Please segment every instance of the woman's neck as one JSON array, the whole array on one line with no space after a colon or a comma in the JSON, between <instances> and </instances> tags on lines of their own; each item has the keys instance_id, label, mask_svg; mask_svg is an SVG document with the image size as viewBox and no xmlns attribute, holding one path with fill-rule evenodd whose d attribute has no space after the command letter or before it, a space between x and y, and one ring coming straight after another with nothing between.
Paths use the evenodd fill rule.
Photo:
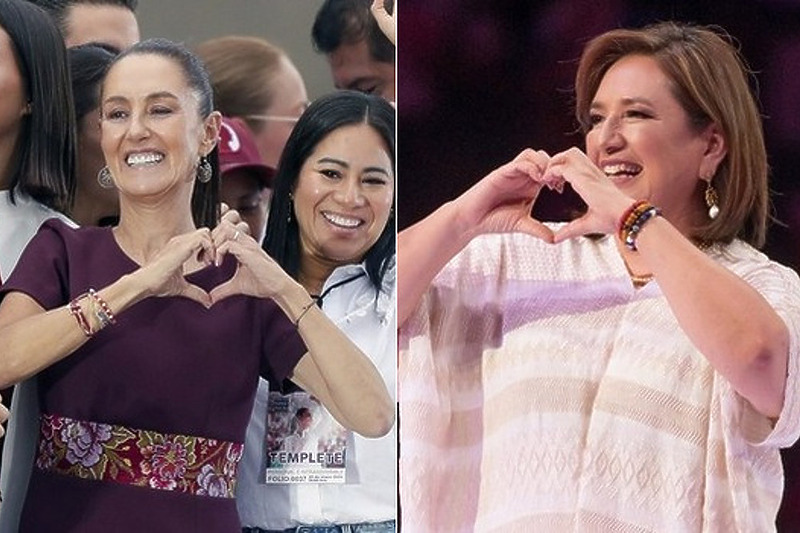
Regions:
<instances>
[{"instance_id":1,"label":"woman's neck","mask_svg":"<svg viewBox=\"0 0 800 533\"><path fill-rule=\"evenodd\" d=\"M113 230L119 244L125 251L129 255L140 264L144 264L160 251L171 238L193 231L195 227L189 206L170 208L163 206L131 206L121 201L120 210L120 224Z\"/></svg>"},{"instance_id":2,"label":"woman's neck","mask_svg":"<svg viewBox=\"0 0 800 533\"><path fill-rule=\"evenodd\" d=\"M330 276L336 268L345 263L341 262L319 257L309 254L303 253L301 257L299 273L298 274L298 281L311 295L319 295L324 287L325 282Z\"/></svg>"}]
</instances>

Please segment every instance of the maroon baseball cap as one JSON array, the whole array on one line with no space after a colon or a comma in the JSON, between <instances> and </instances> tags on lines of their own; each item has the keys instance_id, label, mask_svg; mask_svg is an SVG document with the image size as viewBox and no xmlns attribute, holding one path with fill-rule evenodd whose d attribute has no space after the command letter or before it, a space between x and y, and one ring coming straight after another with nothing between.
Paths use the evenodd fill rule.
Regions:
<instances>
[{"instance_id":1,"label":"maroon baseball cap","mask_svg":"<svg viewBox=\"0 0 800 533\"><path fill-rule=\"evenodd\" d=\"M223 117L220 130L219 153L220 172L223 178L227 172L237 169L245 169L250 171L261 180L265 186L270 187L276 170L265 164L261 158L249 127L240 118L233 118Z\"/></svg>"}]
</instances>

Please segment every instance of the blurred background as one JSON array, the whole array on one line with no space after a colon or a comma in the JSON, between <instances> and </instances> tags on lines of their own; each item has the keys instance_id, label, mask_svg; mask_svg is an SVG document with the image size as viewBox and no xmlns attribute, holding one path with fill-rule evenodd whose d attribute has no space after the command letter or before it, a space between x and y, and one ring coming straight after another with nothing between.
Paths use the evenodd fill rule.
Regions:
<instances>
[{"instance_id":1,"label":"blurred background","mask_svg":"<svg viewBox=\"0 0 800 533\"><path fill-rule=\"evenodd\" d=\"M800 0L686 0L664 1L603 0L435 0L401 0L399 9L398 94L399 123L398 142L398 229L403 229L462 192L488 172L515 157L524 148L531 147L555 153L575 145L584 148L573 115L573 80L579 56L585 41L598 34L617 27L638 27L661 20L678 20L721 26L740 43L741 51L754 73L752 83L761 103L770 165L776 222L771 228L765 252L776 260L800 271L800 180L796 178L800 165ZM778 522L780 532L800 532L800 445L784 452L786 491ZM537 218L562 221L579 204L575 194L560 196L545 191L533 210Z\"/></svg>"},{"instance_id":2,"label":"blurred background","mask_svg":"<svg viewBox=\"0 0 800 533\"><path fill-rule=\"evenodd\" d=\"M265 39L285 50L303 77L309 94L312 99L334 90L328 65L324 56L314 52L311 39L311 28L316 14L324 0L198 0L139 0L137 14L142 38L163 37L183 42L192 47L206 40L227 35L247 35Z\"/></svg>"}]
</instances>

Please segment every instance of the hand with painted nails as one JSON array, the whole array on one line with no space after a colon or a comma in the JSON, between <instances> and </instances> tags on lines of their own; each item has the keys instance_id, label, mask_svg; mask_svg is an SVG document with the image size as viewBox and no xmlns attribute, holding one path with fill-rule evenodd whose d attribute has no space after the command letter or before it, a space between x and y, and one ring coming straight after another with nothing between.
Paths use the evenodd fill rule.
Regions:
<instances>
[{"instance_id":1,"label":"hand with painted nails","mask_svg":"<svg viewBox=\"0 0 800 533\"><path fill-rule=\"evenodd\" d=\"M542 179L548 182L556 181L569 183L586 204L588 208L585 214L562 227L555 235L555 242L559 242L575 237L592 233L614 234L621 216L634 200L621 191L580 149L574 147L551 157Z\"/></svg>"}]
</instances>

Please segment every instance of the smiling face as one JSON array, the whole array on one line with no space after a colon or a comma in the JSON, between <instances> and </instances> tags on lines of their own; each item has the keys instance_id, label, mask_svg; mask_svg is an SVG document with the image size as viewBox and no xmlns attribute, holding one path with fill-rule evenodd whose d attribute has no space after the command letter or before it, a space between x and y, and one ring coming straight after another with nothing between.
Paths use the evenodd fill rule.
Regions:
<instances>
[{"instance_id":1,"label":"smiling face","mask_svg":"<svg viewBox=\"0 0 800 533\"><path fill-rule=\"evenodd\" d=\"M302 262L311 261L331 266L360 262L368 250L379 238L387 223L394 193L394 180L390 153L381 136L371 127L365 124L353 124L336 129L321 140L302 166L294 192L294 213L298 222L302 253Z\"/></svg>"},{"instance_id":2,"label":"smiling face","mask_svg":"<svg viewBox=\"0 0 800 533\"><path fill-rule=\"evenodd\" d=\"M704 214L701 192L706 184L699 179L712 177L724 154L721 138L713 124L699 131L691 123L688 115L672 93L670 81L652 56L630 55L620 59L609 68L599 86L591 105L590 116L592 125L586 137L587 156L624 192L634 199L646 199L661 208L667 218L685 234Z\"/></svg>"},{"instance_id":3,"label":"smiling face","mask_svg":"<svg viewBox=\"0 0 800 533\"><path fill-rule=\"evenodd\" d=\"M119 60L108 73L103 86L101 107L102 147L105 158L122 198L129 197L156 200L176 194L190 198L199 158L212 150L216 136L211 117L203 121L199 115L198 96L189 86L180 67L176 62L156 54L134 54Z\"/></svg>"}]
</instances>

